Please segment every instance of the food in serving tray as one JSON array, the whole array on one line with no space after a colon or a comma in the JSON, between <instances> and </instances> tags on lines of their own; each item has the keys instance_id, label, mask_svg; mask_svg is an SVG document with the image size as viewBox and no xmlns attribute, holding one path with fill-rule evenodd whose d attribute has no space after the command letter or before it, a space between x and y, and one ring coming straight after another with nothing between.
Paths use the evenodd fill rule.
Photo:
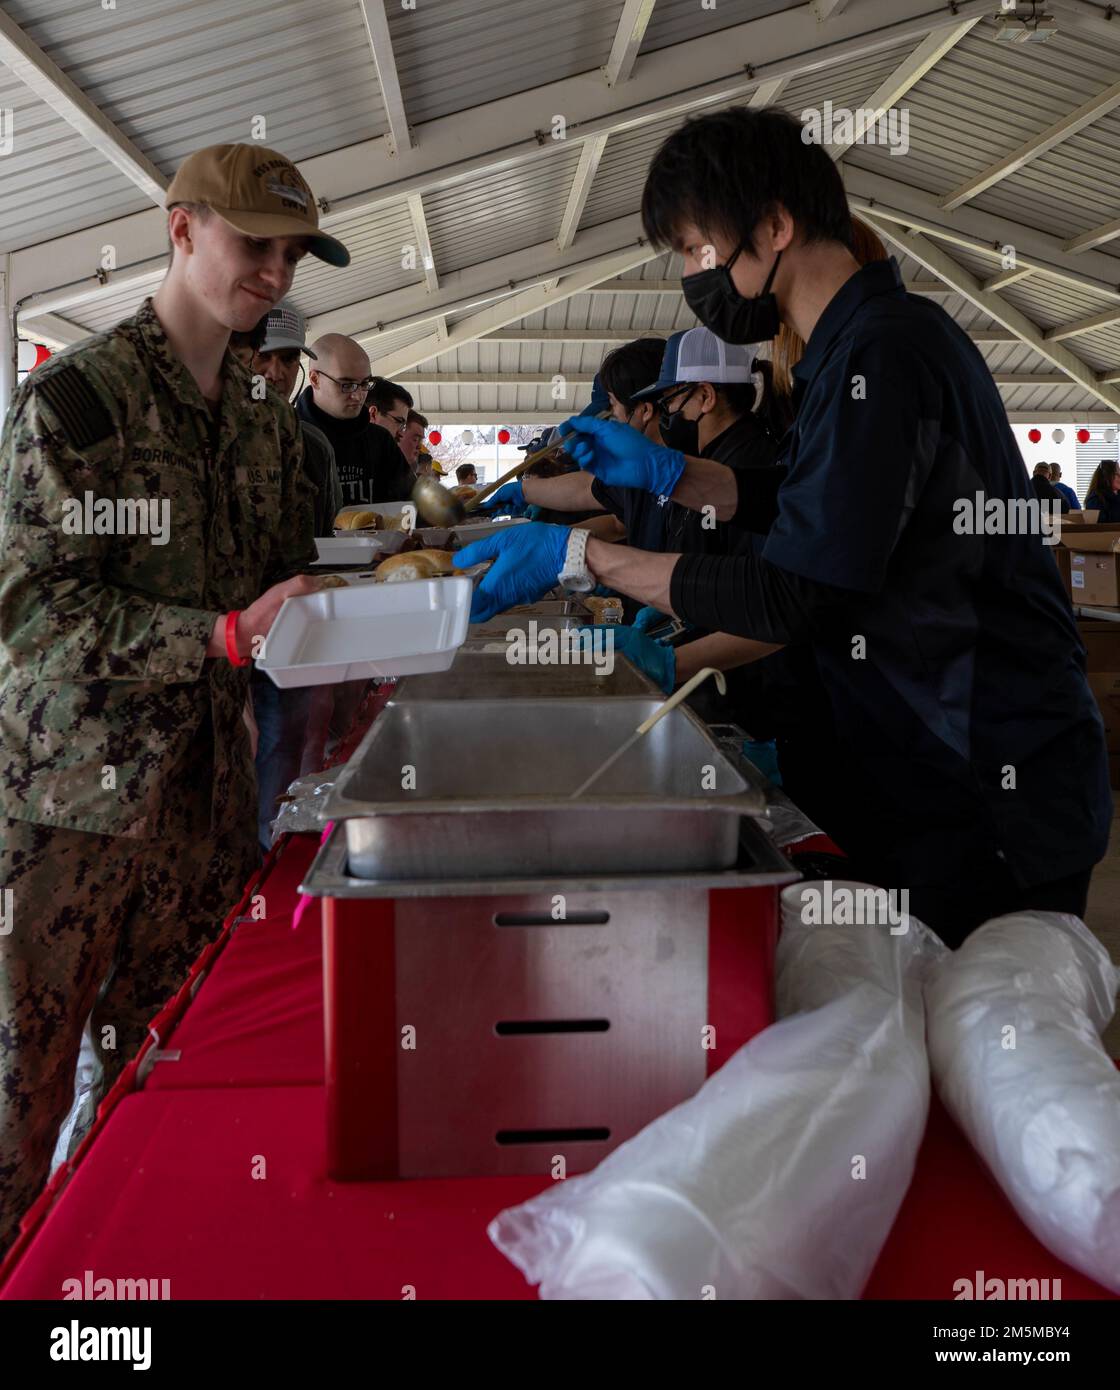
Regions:
<instances>
[{"instance_id":1,"label":"food in serving tray","mask_svg":"<svg viewBox=\"0 0 1120 1390\"><path fill-rule=\"evenodd\" d=\"M332 588L347 587L347 583L346 579L339 575L328 575L321 578L318 586L319 590Z\"/></svg>"},{"instance_id":2,"label":"food in serving tray","mask_svg":"<svg viewBox=\"0 0 1120 1390\"><path fill-rule=\"evenodd\" d=\"M469 501L479 494L480 489L473 486L464 484L455 486L450 489L451 494L465 502Z\"/></svg>"},{"instance_id":3,"label":"food in serving tray","mask_svg":"<svg viewBox=\"0 0 1120 1390\"><path fill-rule=\"evenodd\" d=\"M454 573L452 552L446 550L424 549L389 556L382 560L376 571L376 578L383 582L396 582L442 576Z\"/></svg>"},{"instance_id":4,"label":"food in serving tray","mask_svg":"<svg viewBox=\"0 0 1120 1390\"><path fill-rule=\"evenodd\" d=\"M335 519L335 529L357 530L362 529L392 529L385 527L384 519L378 512L371 510L363 510L351 512L342 512Z\"/></svg>"},{"instance_id":5,"label":"food in serving tray","mask_svg":"<svg viewBox=\"0 0 1120 1390\"><path fill-rule=\"evenodd\" d=\"M580 599L592 615L595 624L614 623L621 623L623 614L623 607L621 599L614 597L607 597L584 595Z\"/></svg>"}]
</instances>

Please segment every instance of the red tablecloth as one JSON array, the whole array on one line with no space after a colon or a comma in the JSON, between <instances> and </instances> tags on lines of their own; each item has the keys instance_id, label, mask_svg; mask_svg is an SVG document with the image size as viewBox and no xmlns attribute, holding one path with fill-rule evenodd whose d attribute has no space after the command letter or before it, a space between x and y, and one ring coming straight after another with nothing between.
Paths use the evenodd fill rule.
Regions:
<instances>
[{"instance_id":1,"label":"red tablecloth","mask_svg":"<svg viewBox=\"0 0 1120 1390\"><path fill-rule=\"evenodd\" d=\"M306 913L298 929L291 926L298 886L318 846L317 836L298 836L288 842L261 888L265 914L264 918L241 917L166 1049L179 1057L155 1062L146 1086L150 1090L307 1085L322 1085L324 1074L324 1039L321 932L318 905Z\"/></svg>"},{"instance_id":2,"label":"red tablecloth","mask_svg":"<svg viewBox=\"0 0 1120 1390\"><path fill-rule=\"evenodd\" d=\"M180 1051L181 1060L157 1062L143 1091L120 1098L84 1151L68 1183L60 1171L50 1200L39 1206L39 1223L0 1290L4 1298L60 1298L63 1281L91 1269L95 1277L169 1278L172 1298L400 1298L407 1284L422 1298L527 1298L535 1294L486 1238L485 1226L497 1212L547 1186L548 1178L512 1178L336 1183L325 1180L321 950L317 910L294 932L289 924L298 884L317 847L317 836L289 839L264 880L265 920L242 919L208 956L210 971L162 1048ZM914 1180L864 1297L951 1299L953 1281L979 1270L1001 1278L1061 1278L1063 1299L1108 1297L1108 1293L1052 1258L1023 1226L958 1131L935 1100ZM164 1013L172 1023L181 1001Z\"/></svg>"}]
</instances>

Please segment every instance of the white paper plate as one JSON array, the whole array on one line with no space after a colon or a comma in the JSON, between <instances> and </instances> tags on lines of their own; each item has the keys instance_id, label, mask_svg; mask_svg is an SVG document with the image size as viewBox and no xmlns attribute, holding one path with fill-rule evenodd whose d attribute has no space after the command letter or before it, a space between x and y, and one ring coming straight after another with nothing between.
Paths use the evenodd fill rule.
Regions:
<instances>
[{"instance_id":1,"label":"white paper plate","mask_svg":"<svg viewBox=\"0 0 1120 1390\"><path fill-rule=\"evenodd\" d=\"M298 687L370 678L381 679L448 669L466 635L473 590L472 578L454 576L386 584L366 581L287 599L281 608L257 664L280 688Z\"/></svg>"}]
</instances>

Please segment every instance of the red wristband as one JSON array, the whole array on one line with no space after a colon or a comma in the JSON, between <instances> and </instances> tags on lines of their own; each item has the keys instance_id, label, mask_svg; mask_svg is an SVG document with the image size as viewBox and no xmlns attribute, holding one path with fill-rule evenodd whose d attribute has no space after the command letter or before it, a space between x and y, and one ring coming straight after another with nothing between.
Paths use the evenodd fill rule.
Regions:
<instances>
[{"instance_id":1,"label":"red wristband","mask_svg":"<svg viewBox=\"0 0 1120 1390\"><path fill-rule=\"evenodd\" d=\"M225 641L227 654L230 661L234 666L243 667L251 664L251 658L240 656L237 649L236 636L236 625L240 614L240 610L227 613L225 624Z\"/></svg>"}]
</instances>

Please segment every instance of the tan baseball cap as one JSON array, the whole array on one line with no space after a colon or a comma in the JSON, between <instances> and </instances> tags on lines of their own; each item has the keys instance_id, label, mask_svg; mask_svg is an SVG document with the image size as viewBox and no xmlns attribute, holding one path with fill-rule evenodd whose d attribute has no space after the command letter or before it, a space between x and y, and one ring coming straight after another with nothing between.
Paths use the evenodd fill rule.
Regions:
<instances>
[{"instance_id":1,"label":"tan baseball cap","mask_svg":"<svg viewBox=\"0 0 1120 1390\"><path fill-rule=\"evenodd\" d=\"M204 203L237 230L255 237L308 236L310 253L320 259L341 268L350 264L350 253L340 241L318 230L318 207L310 187L292 161L277 151L259 145L236 144L209 146L190 155L178 169L165 196L167 206L177 203Z\"/></svg>"}]
</instances>

